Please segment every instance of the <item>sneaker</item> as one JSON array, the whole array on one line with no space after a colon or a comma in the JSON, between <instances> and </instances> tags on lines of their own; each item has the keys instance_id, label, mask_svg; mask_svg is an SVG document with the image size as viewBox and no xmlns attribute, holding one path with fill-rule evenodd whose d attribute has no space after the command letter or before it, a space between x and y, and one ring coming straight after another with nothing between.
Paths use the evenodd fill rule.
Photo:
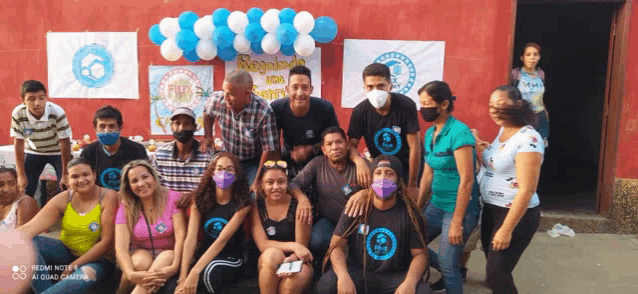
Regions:
<instances>
[{"instance_id":1,"label":"sneaker","mask_svg":"<svg viewBox=\"0 0 638 294\"><path fill-rule=\"evenodd\" d=\"M444 291L445 289L445 284L443 278L441 278L433 284L431 285L431 289L434 291Z\"/></svg>"}]
</instances>

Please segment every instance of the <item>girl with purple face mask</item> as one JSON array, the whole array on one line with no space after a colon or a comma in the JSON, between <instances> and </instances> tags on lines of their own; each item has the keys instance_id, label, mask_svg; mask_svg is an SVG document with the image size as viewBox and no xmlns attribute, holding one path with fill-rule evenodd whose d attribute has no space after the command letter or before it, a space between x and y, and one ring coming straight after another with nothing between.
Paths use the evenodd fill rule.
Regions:
<instances>
[{"instance_id":1,"label":"girl with purple face mask","mask_svg":"<svg viewBox=\"0 0 638 294\"><path fill-rule=\"evenodd\" d=\"M243 248L245 234L243 228L243 223L251 208L251 200L247 178L237 158L230 153L220 152L213 159L203 175L200 183L193 195L190 207L191 214L189 221L180 274L175 293L222 293L224 286L236 282L241 275L243 263ZM200 242L201 246L196 248L199 230L203 231Z\"/></svg>"},{"instance_id":2,"label":"girl with purple face mask","mask_svg":"<svg viewBox=\"0 0 638 294\"><path fill-rule=\"evenodd\" d=\"M289 192L287 166L286 161L266 161L256 178L261 188L261 194L253 205L252 216L252 234L256 244L261 253L258 261L259 281L260 293L265 294L288 293L301 293L309 287L313 276L313 269L311 264L313 257L308 248L311 231L311 224L295 220L298 208L297 202ZM304 262L300 272L276 274L281 264L300 260Z\"/></svg>"}]
</instances>

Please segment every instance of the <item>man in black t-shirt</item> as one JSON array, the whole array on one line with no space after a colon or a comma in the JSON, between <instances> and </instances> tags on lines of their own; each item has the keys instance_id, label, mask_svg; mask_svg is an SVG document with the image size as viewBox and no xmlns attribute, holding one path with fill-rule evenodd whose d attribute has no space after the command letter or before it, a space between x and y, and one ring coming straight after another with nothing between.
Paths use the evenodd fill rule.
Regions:
<instances>
[{"instance_id":1,"label":"man in black t-shirt","mask_svg":"<svg viewBox=\"0 0 638 294\"><path fill-rule=\"evenodd\" d=\"M382 154L396 156L402 163L404 168L403 177L408 186L408 190L412 197L417 197L418 191L418 177L421 166L421 147L419 135L420 128L417 114L416 103L405 95L389 92L392 90L390 69L385 64L374 63L367 66L363 72L364 87L367 99L359 103L353 110L349 126L348 133L352 156L358 156L357 148L362 137L364 138L367 148L373 158Z\"/></svg>"},{"instance_id":2,"label":"man in black t-shirt","mask_svg":"<svg viewBox=\"0 0 638 294\"><path fill-rule=\"evenodd\" d=\"M97 110L94 116L93 124L99 140L86 146L81 153L80 157L86 158L91 164L96 173L96 185L118 191L120 187L121 170L129 161L140 159L148 159L147 153L143 145L120 136L123 123L122 114L118 109L107 105Z\"/></svg>"},{"instance_id":3,"label":"man in black t-shirt","mask_svg":"<svg viewBox=\"0 0 638 294\"><path fill-rule=\"evenodd\" d=\"M282 133L283 141L282 158L288 162L289 170L289 175L291 179L314 157L322 154L321 147L321 134L329 127L339 125L333 105L327 100L310 96L313 90L311 82L311 72L306 66L295 66L289 72L288 84L286 90L288 97L279 99L271 103L277 122L277 127Z\"/></svg>"},{"instance_id":4,"label":"man in black t-shirt","mask_svg":"<svg viewBox=\"0 0 638 294\"><path fill-rule=\"evenodd\" d=\"M399 160L392 156L383 155L376 158L372 164L373 178L371 188L365 191L372 203L360 217L352 218L342 213L331 241L331 249L328 254L332 267L329 272L325 273L317 284L317 293L364 293L397 293L430 293L429 287L422 277L428 268L426 251L427 241L425 232L427 225L415 203L411 198L405 195L404 184L401 178L403 169ZM346 254L346 245L348 245L348 254Z\"/></svg>"},{"instance_id":5,"label":"man in black t-shirt","mask_svg":"<svg viewBox=\"0 0 638 294\"><path fill-rule=\"evenodd\" d=\"M325 130L321 135L323 156L315 157L290 183L290 192L295 198L304 197L303 191L314 190L316 196L310 201L318 211L319 219L313 224L309 248L315 254L323 255L328 248L330 239L349 198L363 188L357 182L355 163L349 160L349 147L345 132L336 125Z\"/></svg>"}]
</instances>

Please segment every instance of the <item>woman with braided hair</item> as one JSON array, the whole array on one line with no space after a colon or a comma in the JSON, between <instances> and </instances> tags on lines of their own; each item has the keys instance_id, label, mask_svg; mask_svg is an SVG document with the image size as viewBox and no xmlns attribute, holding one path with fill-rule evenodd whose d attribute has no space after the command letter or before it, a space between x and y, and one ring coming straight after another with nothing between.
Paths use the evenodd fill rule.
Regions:
<instances>
[{"instance_id":1,"label":"woman with braided hair","mask_svg":"<svg viewBox=\"0 0 638 294\"><path fill-rule=\"evenodd\" d=\"M375 159L372 165L373 176L371 188L363 192L367 201L364 214L353 218L343 213L332 236L330 247L324 261L324 271L328 260L332 265L331 269L322 276L316 287L317 293L431 293L430 287L423 279L424 272L429 274L428 258L426 248L427 240L426 223L415 203L406 192L407 188L402 179L403 166L396 157L381 155ZM350 244L347 261L345 249L346 244Z\"/></svg>"}]
</instances>

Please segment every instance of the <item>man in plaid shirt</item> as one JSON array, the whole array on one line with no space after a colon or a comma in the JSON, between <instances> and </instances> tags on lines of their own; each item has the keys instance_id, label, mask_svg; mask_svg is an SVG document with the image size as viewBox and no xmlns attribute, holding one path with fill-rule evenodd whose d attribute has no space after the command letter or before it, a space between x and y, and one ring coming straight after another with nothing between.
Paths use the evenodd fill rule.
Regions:
<instances>
[{"instance_id":1,"label":"man in plaid shirt","mask_svg":"<svg viewBox=\"0 0 638 294\"><path fill-rule=\"evenodd\" d=\"M213 127L216 119L220 127L223 143L223 150L235 155L239 159L251 185L251 190L256 192L257 188L253 182L260 167L267 160L279 160L279 135L273 110L267 102L252 92L253 84L252 78L248 72L241 70L235 70L225 77L222 87L222 91L215 92L206 103L204 109L204 128L205 136L200 147L203 151L211 147L213 142Z\"/></svg>"}]
</instances>

